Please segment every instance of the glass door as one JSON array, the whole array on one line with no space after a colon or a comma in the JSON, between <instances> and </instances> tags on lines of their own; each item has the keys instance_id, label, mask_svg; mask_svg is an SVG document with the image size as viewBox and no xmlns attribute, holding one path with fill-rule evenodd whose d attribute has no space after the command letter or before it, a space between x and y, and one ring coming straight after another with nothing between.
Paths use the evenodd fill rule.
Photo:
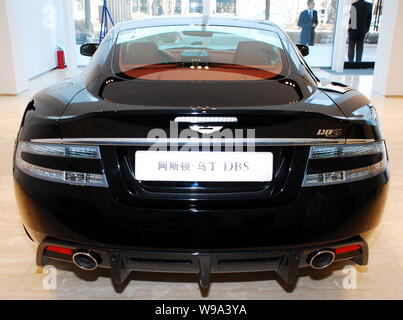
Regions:
<instances>
[{"instance_id":1,"label":"glass door","mask_svg":"<svg viewBox=\"0 0 403 320\"><path fill-rule=\"evenodd\" d=\"M338 0L318 0L314 1L300 0L210 0L209 6L210 10L209 14L215 15L232 16L272 21L284 30L296 44L309 40L311 54L306 58L312 67L331 67ZM203 0L107 0L108 6L115 23L128 20L161 15L196 15L203 14ZM90 59L79 55L79 48L81 44L91 42L98 42L102 15L103 0L74 0L74 6L76 29L77 52L79 64L86 65ZM309 12L307 2L312 6L312 12Z\"/></svg>"},{"instance_id":2,"label":"glass door","mask_svg":"<svg viewBox=\"0 0 403 320\"><path fill-rule=\"evenodd\" d=\"M376 59L377 47L378 46L379 30L382 20L383 0L366 0L365 2L372 5L371 21L370 26L369 32L364 35L362 44L363 48L362 58L360 53L357 52L361 50L359 47L361 45L358 43L352 44L353 41L349 38L346 45L347 47L345 61L349 63L345 66L348 68L364 68L373 67ZM361 11L356 14L358 15L363 14ZM362 10L362 6L360 6L360 10ZM352 1L354 4L355 0ZM348 53L350 49L350 54ZM362 27L362 24L359 25Z\"/></svg>"},{"instance_id":3,"label":"glass door","mask_svg":"<svg viewBox=\"0 0 403 320\"><path fill-rule=\"evenodd\" d=\"M314 1L300 0L270 0L270 9L269 20L275 23L283 29L296 44L307 44L310 48L310 54L306 59L309 64L314 67L330 67L332 63L332 58L335 28L336 24L337 8L338 0L318 0Z\"/></svg>"}]
</instances>

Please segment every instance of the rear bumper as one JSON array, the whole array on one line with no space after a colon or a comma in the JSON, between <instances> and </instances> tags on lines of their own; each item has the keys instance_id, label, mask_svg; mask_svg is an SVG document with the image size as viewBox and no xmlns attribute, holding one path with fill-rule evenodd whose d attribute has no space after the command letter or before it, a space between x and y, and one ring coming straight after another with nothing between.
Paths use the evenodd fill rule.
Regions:
<instances>
[{"instance_id":1,"label":"rear bumper","mask_svg":"<svg viewBox=\"0 0 403 320\"><path fill-rule=\"evenodd\" d=\"M23 222L33 239L39 243L47 237L75 243L124 249L129 248L145 248L145 250L202 250L211 251L219 248L231 250L247 248L288 247L292 248L333 243L359 236L365 238L365 234L377 226L380 220L388 190L388 173L383 174L368 180L325 187L302 188L291 200L274 204L270 199L249 201L242 198L230 201L210 201L158 200L138 201L134 207L117 202L108 188L98 188L71 186L44 181L24 175L16 170L15 174L16 180L15 189Z\"/></svg>"},{"instance_id":2,"label":"rear bumper","mask_svg":"<svg viewBox=\"0 0 403 320\"><path fill-rule=\"evenodd\" d=\"M308 260L311 255L320 250L329 250L335 253L335 261L350 260L360 265L366 265L368 261L368 247L366 242L359 237L339 242L316 246L311 246L299 248L283 248L247 249L236 251L223 250L178 252L172 251L146 251L133 249L127 250L97 246L90 246L71 243L47 238L40 243L37 252L37 265L46 265L51 260L59 260L69 262L73 262L71 254L63 254L47 250L48 245L71 249L73 253L81 251L93 253L99 257L98 267L110 269L113 281L118 284L123 283L132 271L138 271L180 273L191 273L198 274L201 286L208 287L210 282L210 275L216 273L228 273L270 271L274 271L287 283L294 282L300 268L309 266ZM342 253L337 253L337 248L358 245L360 249Z\"/></svg>"}]
</instances>

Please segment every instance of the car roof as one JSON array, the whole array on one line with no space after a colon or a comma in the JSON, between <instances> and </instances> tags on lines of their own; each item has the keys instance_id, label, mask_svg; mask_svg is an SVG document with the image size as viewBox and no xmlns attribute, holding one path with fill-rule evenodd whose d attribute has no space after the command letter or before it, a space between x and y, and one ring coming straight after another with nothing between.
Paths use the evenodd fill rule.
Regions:
<instances>
[{"instance_id":1,"label":"car roof","mask_svg":"<svg viewBox=\"0 0 403 320\"><path fill-rule=\"evenodd\" d=\"M260 29L279 32L279 28L274 24L270 22L262 20L250 19L234 17L211 16L195 15L191 16L165 16L153 17L128 21L119 23L115 28L115 32L137 28L166 26L183 25L206 25L233 26Z\"/></svg>"}]
</instances>

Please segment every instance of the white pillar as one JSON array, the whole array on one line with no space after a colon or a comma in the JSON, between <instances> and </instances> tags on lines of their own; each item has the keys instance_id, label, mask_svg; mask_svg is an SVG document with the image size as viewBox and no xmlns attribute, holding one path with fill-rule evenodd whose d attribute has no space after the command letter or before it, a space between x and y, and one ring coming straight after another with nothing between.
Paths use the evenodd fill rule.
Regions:
<instances>
[{"instance_id":1,"label":"white pillar","mask_svg":"<svg viewBox=\"0 0 403 320\"><path fill-rule=\"evenodd\" d=\"M373 91L378 94L385 96L403 96L403 86L401 76L403 73L403 65L402 61L403 51L403 1L399 0L386 0L384 3L382 18L382 22L380 28L376 62L374 72Z\"/></svg>"},{"instance_id":2,"label":"white pillar","mask_svg":"<svg viewBox=\"0 0 403 320\"><path fill-rule=\"evenodd\" d=\"M189 13L189 0L181 0L181 15L188 15Z\"/></svg>"},{"instance_id":3,"label":"white pillar","mask_svg":"<svg viewBox=\"0 0 403 320\"><path fill-rule=\"evenodd\" d=\"M148 12L149 16L153 16L153 0L148 0L147 2Z\"/></svg>"},{"instance_id":4,"label":"white pillar","mask_svg":"<svg viewBox=\"0 0 403 320\"><path fill-rule=\"evenodd\" d=\"M210 0L210 14L213 15L217 13L216 10L217 12L217 1L215 0Z\"/></svg>"},{"instance_id":5,"label":"white pillar","mask_svg":"<svg viewBox=\"0 0 403 320\"><path fill-rule=\"evenodd\" d=\"M351 5L351 0L339 0L335 30L334 44L333 51L332 66L332 70L336 72L343 72L346 55L347 46L346 45L346 41L348 34L348 29L350 17Z\"/></svg>"},{"instance_id":6,"label":"white pillar","mask_svg":"<svg viewBox=\"0 0 403 320\"><path fill-rule=\"evenodd\" d=\"M4 0L0 2L0 37L1 41L0 56L0 94L13 95L17 95L27 90L28 88L28 77L25 59L24 30L24 24L22 20L21 13L23 9L21 2L16 0Z\"/></svg>"},{"instance_id":7,"label":"white pillar","mask_svg":"<svg viewBox=\"0 0 403 320\"><path fill-rule=\"evenodd\" d=\"M206 16L211 16L211 15L216 13L216 0L204 0L202 1L203 5L203 15Z\"/></svg>"},{"instance_id":8,"label":"white pillar","mask_svg":"<svg viewBox=\"0 0 403 320\"><path fill-rule=\"evenodd\" d=\"M75 26L73 6L73 1L62 1L63 21L64 30L63 37L64 49L66 61L68 76L72 77L78 73L77 60L77 50L75 30Z\"/></svg>"}]
</instances>

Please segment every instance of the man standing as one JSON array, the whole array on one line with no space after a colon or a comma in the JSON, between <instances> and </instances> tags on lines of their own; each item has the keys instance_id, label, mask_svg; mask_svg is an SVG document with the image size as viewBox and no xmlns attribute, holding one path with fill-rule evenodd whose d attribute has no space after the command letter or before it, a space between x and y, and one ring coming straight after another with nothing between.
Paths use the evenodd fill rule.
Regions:
<instances>
[{"instance_id":1,"label":"man standing","mask_svg":"<svg viewBox=\"0 0 403 320\"><path fill-rule=\"evenodd\" d=\"M315 29L318 24L318 11L314 10L315 4L314 0L309 0L307 3L308 9L301 12L298 22L298 27L302 28L301 33L300 44L313 46L315 38Z\"/></svg>"},{"instance_id":2,"label":"man standing","mask_svg":"<svg viewBox=\"0 0 403 320\"><path fill-rule=\"evenodd\" d=\"M364 40L370 28L372 17L372 5L364 0L358 0L352 4L349 32L349 45L348 56L349 62L353 62L355 54L356 52L356 62L362 62L363 51L364 47Z\"/></svg>"}]
</instances>

